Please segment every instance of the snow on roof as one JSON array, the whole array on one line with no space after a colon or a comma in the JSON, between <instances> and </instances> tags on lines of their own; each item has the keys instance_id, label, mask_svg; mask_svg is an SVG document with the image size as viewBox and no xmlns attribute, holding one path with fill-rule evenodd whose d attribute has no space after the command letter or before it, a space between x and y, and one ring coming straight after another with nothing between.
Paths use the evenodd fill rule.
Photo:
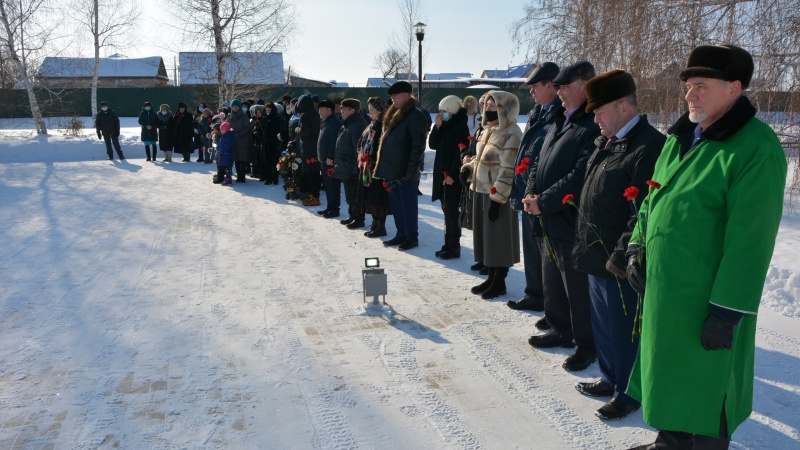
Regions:
<instances>
[{"instance_id":1,"label":"snow on roof","mask_svg":"<svg viewBox=\"0 0 800 450\"><path fill-rule=\"evenodd\" d=\"M277 85L283 85L285 81L284 66L282 52L235 52L228 54L226 61L226 82L233 84ZM214 52L179 52L179 79L181 85L196 85L217 84L216 73L216 56Z\"/></svg>"},{"instance_id":2,"label":"snow on roof","mask_svg":"<svg viewBox=\"0 0 800 450\"><path fill-rule=\"evenodd\" d=\"M471 78L473 74L469 73L426 73L423 77L424 81L449 80L455 80L461 78Z\"/></svg>"},{"instance_id":3,"label":"snow on roof","mask_svg":"<svg viewBox=\"0 0 800 450\"><path fill-rule=\"evenodd\" d=\"M100 58L99 77L136 78L158 78L169 79L162 58L157 56L140 58L122 58L118 57ZM45 57L38 73L38 77L49 78L82 78L91 77L94 66L94 58L50 57Z\"/></svg>"},{"instance_id":4,"label":"snow on roof","mask_svg":"<svg viewBox=\"0 0 800 450\"><path fill-rule=\"evenodd\" d=\"M485 78L493 78L500 75L504 74L508 71L506 70L488 69L483 71L483 74L485 74Z\"/></svg>"},{"instance_id":5,"label":"snow on roof","mask_svg":"<svg viewBox=\"0 0 800 450\"><path fill-rule=\"evenodd\" d=\"M506 73L501 75L496 75L497 78L525 78L525 74L535 65L533 64L526 64L524 65L514 66L510 67Z\"/></svg>"},{"instance_id":6,"label":"snow on roof","mask_svg":"<svg viewBox=\"0 0 800 450\"><path fill-rule=\"evenodd\" d=\"M366 87L387 87L387 88L393 84L397 81L395 78L385 78L385 79L378 77L373 78L368 78L367 82Z\"/></svg>"}]
</instances>

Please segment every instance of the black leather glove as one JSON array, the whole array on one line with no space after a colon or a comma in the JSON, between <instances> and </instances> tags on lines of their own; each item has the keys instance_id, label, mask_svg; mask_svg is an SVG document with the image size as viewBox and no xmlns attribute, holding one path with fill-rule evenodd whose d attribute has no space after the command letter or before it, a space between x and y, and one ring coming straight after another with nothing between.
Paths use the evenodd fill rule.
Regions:
<instances>
[{"instance_id":1,"label":"black leather glove","mask_svg":"<svg viewBox=\"0 0 800 450\"><path fill-rule=\"evenodd\" d=\"M725 320L713 314L709 314L705 322L701 338L701 344L705 350L709 350L732 349L734 336L735 324Z\"/></svg>"},{"instance_id":2,"label":"black leather glove","mask_svg":"<svg viewBox=\"0 0 800 450\"><path fill-rule=\"evenodd\" d=\"M626 268L627 280L636 293L644 296L646 280L646 274L645 270L641 265L639 261L639 252L638 247L630 246L628 252L628 260Z\"/></svg>"},{"instance_id":3,"label":"black leather glove","mask_svg":"<svg viewBox=\"0 0 800 450\"><path fill-rule=\"evenodd\" d=\"M492 201L488 210L488 217L490 222L495 222L499 217L499 210L500 204L496 202Z\"/></svg>"}]
</instances>

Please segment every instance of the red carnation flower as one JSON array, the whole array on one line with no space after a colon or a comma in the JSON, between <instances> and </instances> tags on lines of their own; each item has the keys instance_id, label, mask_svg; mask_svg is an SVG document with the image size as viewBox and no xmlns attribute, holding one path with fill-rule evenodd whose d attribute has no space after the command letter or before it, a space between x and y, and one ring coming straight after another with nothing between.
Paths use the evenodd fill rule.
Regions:
<instances>
[{"instance_id":1,"label":"red carnation flower","mask_svg":"<svg viewBox=\"0 0 800 450\"><path fill-rule=\"evenodd\" d=\"M658 189L661 188L661 184L653 180L648 180L646 183L648 186L654 189Z\"/></svg>"},{"instance_id":2,"label":"red carnation flower","mask_svg":"<svg viewBox=\"0 0 800 450\"><path fill-rule=\"evenodd\" d=\"M496 187L493 186L490 191L492 195L496 194L497 192L497 191Z\"/></svg>"},{"instance_id":3,"label":"red carnation flower","mask_svg":"<svg viewBox=\"0 0 800 450\"><path fill-rule=\"evenodd\" d=\"M330 177L331 177L334 170L334 168L332 167L327 170L327 176Z\"/></svg>"},{"instance_id":4,"label":"red carnation flower","mask_svg":"<svg viewBox=\"0 0 800 450\"><path fill-rule=\"evenodd\" d=\"M460 143L459 142L458 147L463 150L467 148L466 144Z\"/></svg>"},{"instance_id":5,"label":"red carnation flower","mask_svg":"<svg viewBox=\"0 0 800 450\"><path fill-rule=\"evenodd\" d=\"M470 135L466 137L468 138L467 139L470 141L472 141L474 138L474 136Z\"/></svg>"},{"instance_id":6,"label":"red carnation flower","mask_svg":"<svg viewBox=\"0 0 800 450\"><path fill-rule=\"evenodd\" d=\"M639 190L636 186L632 186L627 188L626 188L623 195L629 201L634 201L637 197L639 194Z\"/></svg>"},{"instance_id":7,"label":"red carnation flower","mask_svg":"<svg viewBox=\"0 0 800 450\"><path fill-rule=\"evenodd\" d=\"M447 171L443 171L443 174L445 178L450 176L449 172Z\"/></svg>"},{"instance_id":8,"label":"red carnation flower","mask_svg":"<svg viewBox=\"0 0 800 450\"><path fill-rule=\"evenodd\" d=\"M384 188L387 192L391 192L391 190L387 182L385 180L382 184Z\"/></svg>"},{"instance_id":9,"label":"red carnation flower","mask_svg":"<svg viewBox=\"0 0 800 450\"><path fill-rule=\"evenodd\" d=\"M515 172L517 175L521 175L522 174L526 171L527 167L521 164L520 165L516 167Z\"/></svg>"},{"instance_id":10,"label":"red carnation flower","mask_svg":"<svg viewBox=\"0 0 800 450\"><path fill-rule=\"evenodd\" d=\"M566 194L562 200L562 204L570 204L570 205L574 204L574 195L572 194Z\"/></svg>"}]
</instances>

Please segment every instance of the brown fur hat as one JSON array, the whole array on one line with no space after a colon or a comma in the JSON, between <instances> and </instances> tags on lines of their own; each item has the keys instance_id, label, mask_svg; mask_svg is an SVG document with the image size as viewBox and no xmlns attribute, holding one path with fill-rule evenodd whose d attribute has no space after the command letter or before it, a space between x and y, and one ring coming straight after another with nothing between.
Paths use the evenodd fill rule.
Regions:
<instances>
[{"instance_id":1,"label":"brown fur hat","mask_svg":"<svg viewBox=\"0 0 800 450\"><path fill-rule=\"evenodd\" d=\"M621 69L617 69L596 76L589 80L585 86L588 102L585 112L590 113L597 108L636 93L636 86L633 77L628 73Z\"/></svg>"}]
</instances>

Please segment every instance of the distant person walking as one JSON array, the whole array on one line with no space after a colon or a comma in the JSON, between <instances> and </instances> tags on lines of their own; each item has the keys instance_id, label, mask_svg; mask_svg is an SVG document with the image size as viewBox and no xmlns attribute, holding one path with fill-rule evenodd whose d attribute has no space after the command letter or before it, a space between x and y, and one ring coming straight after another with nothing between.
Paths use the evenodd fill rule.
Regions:
<instances>
[{"instance_id":1,"label":"distant person walking","mask_svg":"<svg viewBox=\"0 0 800 450\"><path fill-rule=\"evenodd\" d=\"M120 160L124 160L125 158L122 152L118 138L120 134L120 123L119 118L114 111L109 108L106 102L101 102L99 111L95 119L95 126L97 133L99 139L103 139L105 143L109 160L113 160L112 144Z\"/></svg>"}]
</instances>

